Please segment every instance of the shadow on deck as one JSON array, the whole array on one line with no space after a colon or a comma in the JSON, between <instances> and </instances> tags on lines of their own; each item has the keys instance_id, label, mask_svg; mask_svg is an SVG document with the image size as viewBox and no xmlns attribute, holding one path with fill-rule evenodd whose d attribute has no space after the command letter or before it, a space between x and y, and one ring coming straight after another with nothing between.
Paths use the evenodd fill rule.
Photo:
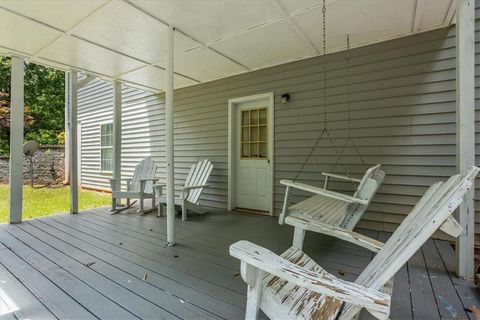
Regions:
<instances>
[{"instance_id":1,"label":"shadow on deck","mask_svg":"<svg viewBox=\"0 0 480 320\"><path fill-rule=\"evenodd\" d=\"M132 211L110 216L106 207L83 212L77 215L61 215L30 220L17 225L1 225L0 233L0 319L101 318L188 319L209 318L242 319L244 314L246 287L239 275L239 261L229 256L228 246L238 240L247 239L280 254L291 245L292 227L278 225L275 218L218 211L204 216L192 217L186 222L177 219L176 229L178 245L166 248L166 219L151 214L140 216ZM464 309L473 305L480 306L480 300L472 283L458 279L453 275L455 259L453 249L447 242L429 240L399 272L395 279L391 319L474 319ZM369 251L335 239L308 233L305 242L305 251L329 272L354 280L373 256ZM388 233L365 230L357 230L371 237L384 241L389 237ZM372 318L365 311L360 318Z\"/></svg>"}]
</instances>

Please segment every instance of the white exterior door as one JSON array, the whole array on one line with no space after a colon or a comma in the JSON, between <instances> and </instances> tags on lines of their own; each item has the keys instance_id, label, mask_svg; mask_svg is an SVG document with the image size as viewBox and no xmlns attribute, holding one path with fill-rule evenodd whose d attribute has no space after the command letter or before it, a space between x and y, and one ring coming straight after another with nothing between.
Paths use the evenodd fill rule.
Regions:
<instances>
[{"instance_id":1,"label":"white exterior door","mask_svg":"<svg viewBox=\"0 0 480 320\"><path fill-rule=\"evenodd\" d=\"M268 125L269 106L270 102L269 99L260 99L255 101L242 102L237 104L236 128L236 183L236 207L246 209L269 212L271 208L272 179L270 167L269 143L270 143L268 135L269 130Z\"/></svg>"}]
</instances>

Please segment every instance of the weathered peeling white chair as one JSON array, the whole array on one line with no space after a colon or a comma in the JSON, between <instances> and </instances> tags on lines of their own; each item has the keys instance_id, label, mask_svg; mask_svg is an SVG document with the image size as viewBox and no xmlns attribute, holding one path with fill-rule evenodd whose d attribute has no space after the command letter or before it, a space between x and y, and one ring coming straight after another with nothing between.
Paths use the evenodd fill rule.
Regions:
<instances>
[{"instance_id":1,"label":"weathered peeling white chair","mask_svg":"<svg viewBox=\"0 0 480 320\"><path fill-rule=\"evenodd\" d=\"M144 199L152 199L152 211L155 206L155 191L153 187L154 183L159 179L155 178L157 167L155 163L151 157L148 156L140 162L135 168L132 178L110 179L110 184L112 192L112 209L111 207L112 214L125 210L131 207L136 201L130 202L131 199L139 199L140 209L138 210L141 214L145 214L144 205ZM117 210L117 200L127 198L127 206ZM126 181L126 190L122 190L121 185L121 181Z\"/></svg>"},{"instance_id":2,"label":"weathered peeling white chair","mask_svg":"<svg viewBox=\"0 0 480 320\"><path fill-rule=\"evenodd\" d=\"M210 175L213 169L213 165L209 160L205 159L193 165L192 166L187 177L184 185L181 190L181 194L177 197L175 197L175 205L181 207L182 213L182 219L184 222L187 218L187 211L190 210L199 214L204 214L208 212L205 208L198 205L199 198L204 188L208 187L207 182ZM154 186L159 197L157 202L158 204L158 216L163 216L163 204L166 204L166 195L163 194L163 188L165 188L165 184L159 184Z\"/></svg>"},{"instance_id":3,"label":"weathered peeling white chair","mask_svg":"<svg viewBox=\"0 0 480 320\"><path fill-rule=\"evenodd\" d=\"M432 185L385 244L351 231L351 241L378 253L354 282L346 281L335 276L324 270L298 248L292 247L279 256L264 248L247 241L240 241L230 246L230 254L241 260L241 274L248 287L247 298L246 319L255 319L260 309L271 319L320 319L324 320L335 319L351 319L364 308L378 319L387 319L390 313L391 293L393 289L393 276L429 238L438 228L456 237L461 233L462 229L454 218L450 216L463 200L465 193L472 188L474 180L480 169L473 166L466 174L453 176L447 182L439 182Z\"/></svg>"},{"instance_id":4,"label":"weathered peeling white chair","mask_svg":"<svg viewBox=\"0 0 480 320\"><path fill-rule=\"evenodd\" d=\"M356 179L349 177L326 173L322 173L325 177L324 189L288 180L281 180L281 184L286 186L285 198L282 212L279 218L279 224L285 223L294 226L294 233L293 246L302 249L304 239L306 231L311 231L331 235L342 239L349 236L348 232L354 228L362 216L383 180L385 173L380 169L381 165L377 164L367 170L362 179ZM358 186L353 196L327 190L329 178L338 179L358 183ZM289 207L290 188L300 189L315 194L315 195L293 205ZM341 231L345 229L345 233Z\"/></svg>"}]
</instances>

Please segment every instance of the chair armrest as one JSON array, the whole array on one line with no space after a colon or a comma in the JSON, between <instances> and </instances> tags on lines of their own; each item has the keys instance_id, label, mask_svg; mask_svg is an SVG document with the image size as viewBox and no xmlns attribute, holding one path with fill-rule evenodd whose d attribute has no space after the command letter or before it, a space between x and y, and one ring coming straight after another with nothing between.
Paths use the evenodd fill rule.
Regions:
<instances>
[{"instance_id":1,"label":"chair armrest","mask_svg":"<svg viewBox=\"0 0 480 320\"><path fill-rule=\"evenodd\" d=\"M343 201L349 203L356 203L366 205L368 205L368 201L357 198L347 195L335 192L321 188L316 187L301 183L296 182L289 180L281 180L280 183L284 185L309 192Z\"/></svg>"},{"instance_id":2,"label":"chair armrest","mask_svg":"<svg viewBox=\"0 0 480 320\"><path fill-rule=\"evenodd\" d=\"M159 179L155 178L148 178L146 179L141 179L138 181L144 181L148 182L149 181L155 182Z\"/></svg>"},{"instance_id":3,"label":"chair armrest","mask_svg":"<svg viewBox=\"0 0 480 320\"><path fill-rule=\"evenodd\" d=\"M439 228L439 229L455 238L459 236L463 231L463 228L452 215L450 215Z\"/></svg>"},{"instance_id":4,"label":"chair armrest","mask_svg":"<svg viewBox=\"0 0 480 320\"><path fill-rule=\"evenodd\" d=\"M163 188L166 187L166 184L154 184L153 187L154 191L155 189L156 196L162 196L163 192Z\"/></svg>"},{"instance_id":5,"label":"chair armrest","mask_svg":"<svg viewBox=\"0 0 480 320\"><path fill-rule=\"evenodd\" d=\"M190 190L192 189L205 188L210 186L207 184L203 184L205 185L200 185L188 186L182 187L182 190Z\"/></svg>"},{"instance_id":6,"label":"chair armrest","mask_svg":"<svg viewBox=\"0 0 480 320\"><path fill-rule=\"evenodd\" d=\"M365 248L370 250L376 252L380 251L384 244L381 242L350 230L306 219L302 217L294 215L295 216L290 216L285 219L287 224L300 228L304 230L311 231L324 234L335 237L354 244Z\"/></svg>"},{"instance_id":7,"label":"chair armrest","mask_svg":"<svg viewBox=\"0 0 480 320\"><path fill-rule=\"evenodd\" d=\"M329 296L354 305L365 308L370 312L379 318L386 319L390 312L391 297L387 294L381 292L377 290L338 278L329 273L321 274L311 271L288 261L268 250L262 247L247 241L239 241L230 246L230 254L248 265L264 271L286 280L297 285L308 289L323 295ZM242 273L242 277L247 276ZM242 268L244 271L248 268Z\"/></svg>"},{"instance_id":8,"label":"chair armrest","mask_svg":"<svg viewBox=\"0 0 480 320\"><path fill-rule=\"evenodd\" d=\"M327 177L335 178L336 179L350 181L360 183L361 181L361 179L351 178L351 177L334 174L330 173L322 172L321 174Z\"/></svg>"}]
</instances>

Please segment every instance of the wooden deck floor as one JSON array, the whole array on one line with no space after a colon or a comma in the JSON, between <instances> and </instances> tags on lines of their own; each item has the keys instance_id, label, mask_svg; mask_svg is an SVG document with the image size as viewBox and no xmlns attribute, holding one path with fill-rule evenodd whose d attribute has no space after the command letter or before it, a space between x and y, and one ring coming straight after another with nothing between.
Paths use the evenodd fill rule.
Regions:
<instances>
[{"instance_id":1,"label":"wooden deck floor","mask_svg":"<svg viewBox=\"0 0 480 320\"><path fill-rule=\"evenodd\" d=\"M199 319L210 318L243 319L246 288L238 273L240 263L228 255L229 244L241 239L247 239L280 253L288 247L292 238L292 229L287 226L279 226L274 218L223 212L216 212L193 218L186 222L177 221L178 246L165 248L165 218L158 218L151 214L141 217L132 212L109 216L106 209L95 209L76 215L62 215L32 220L16 225L0 225L0 319L45 319L64 318L87 319L93 318L110 319L127 319L138 318L149 319L168 318ZM473 318L463 310L472 305L480 306L480 301L471 283L456 279L452 274L454 267L454 252L448 243L430 240L396 276L391 319L464 319ZM307 234L305 251L330 272L354 279L373 256L370 252L346 243L317 235ZM387 233L359 230L364 233L381 240L389 238ZM370 318L365 312L361 318Z\"/></svg>"}]
</instances>

